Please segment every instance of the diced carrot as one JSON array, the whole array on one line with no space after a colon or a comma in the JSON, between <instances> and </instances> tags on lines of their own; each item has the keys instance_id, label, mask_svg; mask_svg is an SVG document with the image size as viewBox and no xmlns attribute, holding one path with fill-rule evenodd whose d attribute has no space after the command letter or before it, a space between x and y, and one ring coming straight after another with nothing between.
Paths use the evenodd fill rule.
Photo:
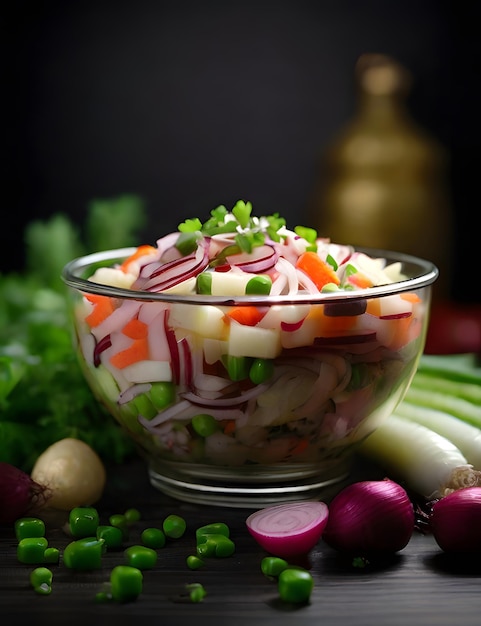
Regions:
<instances>
[{"instance_id":1,"label":"diced carrot","mask_svg":"<svg viewBox=\"0 0 481 626\"><path fill-rule=\"evenodd\" d=\"M252 306L240 306L238 307L234 307L229 309L226 315L231 319L236 321L244 325L250 326L254 326L263 318L264 314L258 307Z\"/></svg>"},{"instance_id":2,"label":"diced carrot","mask_svg":"<svg viewBox=\"0 0 481 626\"><path fill-rule=\"evenodd\" d=\"M421 302L421 298L416 294L411 292L407 292L400 294L401 299L405 300L412 303L417 303Z\"/></svg>"},{"instance_id":3,"label":"diced carrot","mask_svg":"<svg viewBox=\"0 0 481 626\"><path fill-rule=\"evenodd\" d=\"M133 339L141 339L147 337L148 331L148 326L143 322L135 318L131 320L123 327L122 332L125 335Z\"/></svg>"},{"instance_id":4,"label":"diced carrot","mask_svg":"<svg viewBox=\"0 0 481 626\"><path fill-rule=\"evenodd\" d=\"M296 263L296 267L304 272L314 283L320 291L326 284L332 283L338 285L341 281L331 266L320 258L316 252L310 251L306 251L299 256Z\"/></svg>"},{"instance_id":5,"label":"diced carrot","mask_svg":"<svg viewBox=\"0 0 481 626\"><path fill-rule=\"evenodd\" d=\"M148 343L147 338L135 339L131 346L113 355L110 359L111 364L115 367L121 369L138 361L147 360L149 357Z\"/></svg>"},{"instance_id":6,"label":"diced carrot","mask_svg":"<svg viewBox=\"0 0 481 626\"><path fill-rule=\"evenodd\" d=\"M230 434L234 432L236 428L236 424L235 420L227 420L224 425L224 426L223 430L224 434Z\"/></svg>"},{"instance_id":7,"label":"diced carrot","mask_svg":"<svg viewBox=\"0 0 481 626\"><path fill-rule=\"evenodd\" d=\"M379 298L369 298L371 299L367 299L366 310L366 312L377 317L380 317L381 313L381 302Z\"/></svg>"},{"instance_id":8,"label":"diced carrot","mask_svg":"<svg viewBox=\"0 0 481 626\"><path fill-rule=\"evenodd\" d=\"M86 294L86 298L93 304L93 309L85 318L86 323L92 328L97 326L102 322L113 312L114 308L111 297L93 294Z\"/></svg>"},{"instance_id":9,"label":"diced carrot","mask_svg":"<svg viewBox=\"0 0 481 626\"><path fill-rule=\"evenodd\" d=\"M299 441L290 451L290 455L293 456L298 455L305 451L309 444L308 440L304 438L304 439L299 440Z\"/></svg>"},{"instance_id":10,"label":"diced carrot","mask_svg":"<svg viewBox=\"0 0 481 626\"><path fill-rule=\"evenodd\" d=\"M348 282L352 285L359 288L363 289L368 288L373 286L372 281L366 275L361 272L357 272L352 274L348 277Z\"/></svg>"},{"instance_id":11,"label":"diced carrot","mask_svg":"<svg viewBox=\"0 0 481 626\"><path fill-rule=\"evenodd\" d=\"M124 260L120 267L123 272L128 273L130 269L130 265L137 260L143 256L151 254L156 252L156 248L150 245L140 245L136 250L131 256Z\"/></svg>"}]
</instances>

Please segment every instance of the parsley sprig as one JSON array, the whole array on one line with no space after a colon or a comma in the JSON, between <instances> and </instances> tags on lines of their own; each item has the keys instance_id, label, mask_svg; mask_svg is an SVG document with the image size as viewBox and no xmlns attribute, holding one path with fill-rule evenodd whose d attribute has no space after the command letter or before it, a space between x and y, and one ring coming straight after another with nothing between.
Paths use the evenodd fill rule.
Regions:
<instances>
[{"instance_id":1,"label":"parsley sprig","mask_svg":"<svg viewBox=\"0 0 481 626\"><path fill-rule=\"evenodd\" d=\"M239 199L230 212L223 204L212 210L208 219L203 224L198 218L188 219L177 226L181 233L175 245L183 255L188 254L195 250L199 241L202 237L223 234L236 234L233 238L233 244L224 250L223 257L243 252L251 253L254 248L263 245L267 238L276 242L281 242L282 236L279 232L286 223L284 218L280 217L278 213L272 215L259 217L252 216L252 204ZM222 262L218 258L216 262Z\"/></svg>"}]
</instances>

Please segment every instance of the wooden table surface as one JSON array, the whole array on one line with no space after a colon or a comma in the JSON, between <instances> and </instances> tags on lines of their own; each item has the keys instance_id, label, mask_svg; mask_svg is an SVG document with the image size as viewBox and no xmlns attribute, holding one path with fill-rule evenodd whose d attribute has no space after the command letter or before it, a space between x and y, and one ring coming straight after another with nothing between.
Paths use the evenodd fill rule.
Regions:
<instances>
[{"instance_id":1,"label":"wooden table surface","mask_svg":"<svg viewBox=\"0 0 481 626\"><path fill-rule=\"evenodd\" d=\"M109 469L109 480L103 499L97 505L102 523L107 523L110 513L123 513L129 506L138 508L143 518L131 528L125 547L140 542L140 532L147 527L160 527L164 518L172 512L184 516L188 529L182 538L169 540L165 547L158 550L159 558L154 569L144 571L143 591L136 601L129 603L98 603L94 597L108 577L112 566L126 562L122 549L104 554L102 569L86 572L69 570L61 563L51 566L54 578L52 593L47 596L38 595L29 585L29 574L34 566L22 564L16 558L16 541L12 526L0 526L0 625L40 622L51 625L130 624L149 623L161 626L191 624L218 624L224 626L267 624L308 626L353 625L357 626L426 625L465 626L481 624L481 559L449 557L441 552L432 536L416 532L407 547L390 560L358 568L320 541L303 564L311 569L314 580L314 588L309 604L300 606L290 605L279 600L275 582L265 577L260 570L261 560L266 554L247 533L244 520L252 510L194 505L174 500L160 493L149 484L145 467L141 461L136 460L124 466ZM237 549L233 556L225 558L208 558L203 569L192 571L186 567L186 556L195 553L195 529L201 525L222 520L229 525ZM47 518L47 534L49 545L62 550L71 539L61 528L63 519ZM179 602L185 591L185 584L199 581L208 593L202 603ZM372 474L372 468L358 468L355 464L351 478L379 478Z\"/></svg>"}]
</instances>

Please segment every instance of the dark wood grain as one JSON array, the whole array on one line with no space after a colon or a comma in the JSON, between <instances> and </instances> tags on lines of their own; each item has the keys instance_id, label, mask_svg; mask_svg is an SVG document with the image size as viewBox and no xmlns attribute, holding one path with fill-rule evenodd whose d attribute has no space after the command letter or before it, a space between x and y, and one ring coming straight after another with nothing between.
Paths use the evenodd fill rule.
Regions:
<instances>
[{"instance_id":1,"label":"dark wood grain","mask_svg":"<svg viewBox=\"0 0 481 626\"><path fill-rule=\"evenodd\" d=\"M476 558L450 558L441 552L432 537L416 532L407 547L392 559L358 568L320 541L305 563L313 574L315 585L309 605L292 606L279 601L275 582L261 574L260 563L265 554L248 534L244 522L250 510L200 506L171 500L149 485L144 464L137 462L110 470L108 486L104 498L97 506L102 522L107 522L109 514L122 512L133 505L141 511L142 519L132 527L127 545L140 543L140 531L149 526L159 527L169 513L181 514L187 521L187 532L181 539L169 541L159 552L157 566L144 572L144 591L135 602L98 604L95 597L113 566L126 562L122 550L105 553L103 569L90 572L74 572L61 564L52 566L55 581L50 596L37 595L30 586L28 576L33 567L19 563L16 556L16 542L12 526L0 526L0 624L38 622L45 624L120 624L149 623L163 625L202 624L213 623L229 626L244 624L367 626L427 625L468 626L481 624L481 566ZM204 568L193 572L186 567L186 556L195 553L195 530L199 525L224 520L229 526L237 550L231 558L208 558ZM51 516L47 519L49 543L61 551L70 540L62 528L64 517ZM202 604L180 602L186 583L201 582L208 593Z\"/></svg>"}]
</instances>

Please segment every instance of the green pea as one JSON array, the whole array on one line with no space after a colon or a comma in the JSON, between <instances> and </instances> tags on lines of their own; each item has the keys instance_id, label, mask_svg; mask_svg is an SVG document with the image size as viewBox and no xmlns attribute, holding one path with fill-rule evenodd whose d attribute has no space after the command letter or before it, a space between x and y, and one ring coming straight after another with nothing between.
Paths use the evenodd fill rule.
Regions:
<instances>
[{"instance_id":1,"label":"green pea","mask_svg":"<svg viewBox=\"0 0 481 626\"><path fill-rule=\"evenodd\" d=\"M230 539L222 535L217 535L215 541L216 545L215 550L215 556L222 558L231 556L235 551L235 546L234 542Z\"/></svg>"},{"instance_id":2,"label":"green pea","mask_svg":"<svg viewBox=\"0 0 481 626\"><path fill-rule=\"evenodd\" d=\"M215 556L216 548L216 542L213 540L208 540L196 546L197 557L210 557Z\"/></svg>"},{"instance_id":3,"label":"green pea","mask_svg":"<svg viewBox=\"0 0 481 626\"><path fill-rule=\"evenodd\" d=\"M252 363L249 372L249 377L251 381L255 384L260 384L270 379L274 372L274 365L272 360L260 358L256 358Z\"/></svg>"},{"instance_id":4,"label":"green pea","mask_svg":"<svg viewBox=\"0 0 481 626\"><path fill-rule=\"evenodd\" d=\"M272 285L272 281L269 276L261 275L252 278L247 282L245 290L245 295L253 295L258 294L263 295L267 295L270 293Z\"/></svg>"},{"instance_id":5,"label":"green pea","mask_svg":"<svg viewBox=\"0 0 481 626\"><path fill-rule=\"evenodd\" d=\"M313 580L312 576L308 571L301 568L290 568L288 567L279 574L278 583L278 590L280 598L284 601L292 603L305 603L309 600L313 587Z\"/></svg>"},{"instance_id":6,"label":"green pea","mask_svg":"<svg viewBox=\"0 0 481 626\"><path fill-rule=\"evenodd\" d=\"M189 569L195 570L199 569L203 567L205 563L204 562L199 556L193 555L188 555L186 559L187 567L188 565Z\"/></svg>"},{"instance_id":7,"label":"green pea","mask_svg":"<svg viewBox=\"0 0 481 626\"><path fill-rule=\"evenodd\" d=\"M139 413L145 418L149 420L156 416L158 412L156 408L153 404L150 398L144 393L137 396L131 401L138 413Z\"/></svg>"},{"instance_id":8,"label":"green pea","mask_svg":"<svg viewBox=\"0 0 481 626\"><path fill-rule=\"evenodd\" d=\"M111 595L114 600L121 602L128 602L136 600L141 593L143 588L143 575L140 569L127 565L118 565L113 568L110 575Z\"/></svg>"},{"instance_id":9,"label":"green pea","mask_svg":"<svg viewBox=\"0 0 481 626\"><path fill-rule=\"evenodd\" d=\"M176 394L175 385L171 382L157 382L153 383L149 394L152 403L157 410L161 410L174 403Z\"/></svg>"},{"instance_id":10,"label":"green pea","mask_svg":"<svg viewBox=\"0 0 481 626\"><path fill-rule=\"evenodd\" d=\"M118 548L122 546L123 540L123 533L120 528L109 525L99 525L96 531L96 535L97 539L103 539L107 548Z\"/></svg>"},{"instance_id":11,"label":"green pea","mask_svg":"<svg viewBox=\"0 0 481 626\"><path fill-rule=\"evenodd\" d=\"M25 517L16 520L14 525L15 533L17 540L19 541L24 538L39 537L43 537L45 534L45 525L44 521L38 518L32 517Z\"/></svg>"},{"instance_id":12,"label":"green pea","mask_svg":"<svg viewBox=\"0 0 481 626\"><path fill-rule=\"evenodd\" d=\"M135 567L141 570L153 568L157 561L157 553L154 549L144 546L138 545L134 545L129 547L124 551L124 555L127 557L128 565Z\"/></svg>"},{"instance_id":13,"label":"green pea","mask_svg":"<svg viewBox=\"0 0 481 626\"><path fill-rule=\"evenodd\" d=\"M109 521L110 525L120 529L122 532L123 538L124 540L128 539L129 533L128 523L125 515L121 514L114 514L109 517Z\"/></svg>"},{"instance_id":14,"label":"green pea","mask_svg":"<svg viewBox=\"0 0 481 626\"><path fill-rule=\"evenodd\" d=\"M204 556L208 557L213 556L221 558L231 556L235 551L235 544L231 539L221 534L212 534L208 536L207 540L197 545L197 553L200 557Z\"/></svg>"},{"instance_id":15,"label":"green pea","mask_svg":"<svg viewBox=\"0 0 481 626\"><path fill-rule=\"evenodd\" d=\"M272 556L267 556L262 559L261 564L261 570L263 574L269 577L278 577L282 571L288 567L288 562L281 558Z\"/></svg>"},{"instance_id":16,"label":"green pea","mask_svg":"<svg viewBox=\"0 0 481 626\"><path fill-rule=\"evenodd\" d=\"M166 536L170 538L178 538L182 537L185 532L186 528L186 524L185 520L181 517L175 514L171 514L164 519L163 524L163 530Z\"/></svg>"},{"instance_id":17,"label":"green pea","mask_svg":"<svg viewBox=\"0 0 481 626\"><path fill-rule=\"evenodd\" d=\"M244 380L249 377L249 372L252 360L252 359L248 357L228 355L224 355L222 358L223 363L227 370L229 377L232 381L239 381Z\"/></svg>"},{"instance_id":18,"label":"green pea","mask_svg":"<svg viewBox=\"0 0 481 626\"><path fill-rule=\"evenodd\" d=\"M156 549L163 548L166 543L166 537L164 533L161 529L155 528L147 528L142 531L141 536L141 540L144 545L151 548Z\"/></svg>"},{"instance_id":19,"label":"green pea","mask_svg":"<svg viewBox=\"0 0 481 626\"><path fill-rule=\"evenodd\" d=\"M33 570L30 574L30 582L32 586L36 592L42 595L47 595L51 593L52 587L52 583L53 575L51 570L45 567L38 567Z\"/></svg>"},{"instance_id":20,"label":"green pea","mask_svg":"<svg viewBox=\"0 0 481 626\"><path fill-rule=\"evenodd\" d=\"M99 515L97 510L93 507L74 507L69 514L69 526L71 534L74 538L90 537L96 534L96 531L99 524Z\"/></svg>"},{"instance_id":21,"label":"green pea","mask_svg":"<svg viewBox=\"0 0 481 626\"><path fill-rule=\"evenodd\" d=\"M206 592L203 586L199 583L192 583L185 586L189 594L190 602L197 603L202 602L206 595Z\"/></svg>"},{"instance_id":22,"label":"green pea","mask_svg":"<svg viewBox=\"0 0 481 626\"><path fill-rule=\"evenodd\" d=\"M47 547L44 553L44 562L47 563L57 563L59 562L60 554L60 550L54 547Z\"/></svg>"},{"instance_id":23,"label":"green pea","mask_svg":"<svg viewBox=\"0 0 481 626\"><path fill-rule=\"evenodd\" d=\"M196 287L197 293L202 294L210 295L212 292L212 276L210 272L203 272L198 275L196 281Z\"/></svg>"},{"instance_id":24,"label":"green pea","mask_svg":"<svg viewBox=\"0 0 481 626\"><path fill-rule=\"evenodd\" d=\"M196 543L198 544L202 543L208 539L210 535L223 535L226 537L230 537L230 530L228 526L223 522L214 522L200 527L196 529Z\"/></svg>"},{"instance_id":25,"label":"green pea","mask_svg":"<svg viewBox=\"0 0 481 626\"><path fill-rule=\"evenodd\" d=\"M202 437L207 437L218 431L220 428L218 423L212 415L206 414L198 414L193 417L191 423L193 428L196 433Z\"/></svg>"},{"instance_id":26,"label":"green pea","mask_svg":"<svg viewBox=\"0 0 481 626\"><path fill-rule=\"evenodd\" d=\"M45 551L48 547L48 540L44 537L25 537L18 542L17 549L17 558L21 563L30 564L43 563Z\"/></svg>"},{"instance_id":27,"label":"green pea","mask_svg":"<svg viewBox=\"0 0 481 626\"><path fill-rule=\"evenodd\" d=\"M127 524L131 524L136 522L140 520L141 518L141 514L139 510L135 508L128 508L124 513L124 514Z\"/></svg>"},{"instance_id":28,"label":"green pea","mask_svg":"<svg viewBox=\"0 0 481 626\"><path fill-rule=\"evenodd\" d=\"M81 570L89 570L100 569L102 564L102 556L106 548L104 540L93 537L79 539L71 542L65 548L63 554L63 561L66 567L70 569Z\"/></svg>"}]
</instances>

